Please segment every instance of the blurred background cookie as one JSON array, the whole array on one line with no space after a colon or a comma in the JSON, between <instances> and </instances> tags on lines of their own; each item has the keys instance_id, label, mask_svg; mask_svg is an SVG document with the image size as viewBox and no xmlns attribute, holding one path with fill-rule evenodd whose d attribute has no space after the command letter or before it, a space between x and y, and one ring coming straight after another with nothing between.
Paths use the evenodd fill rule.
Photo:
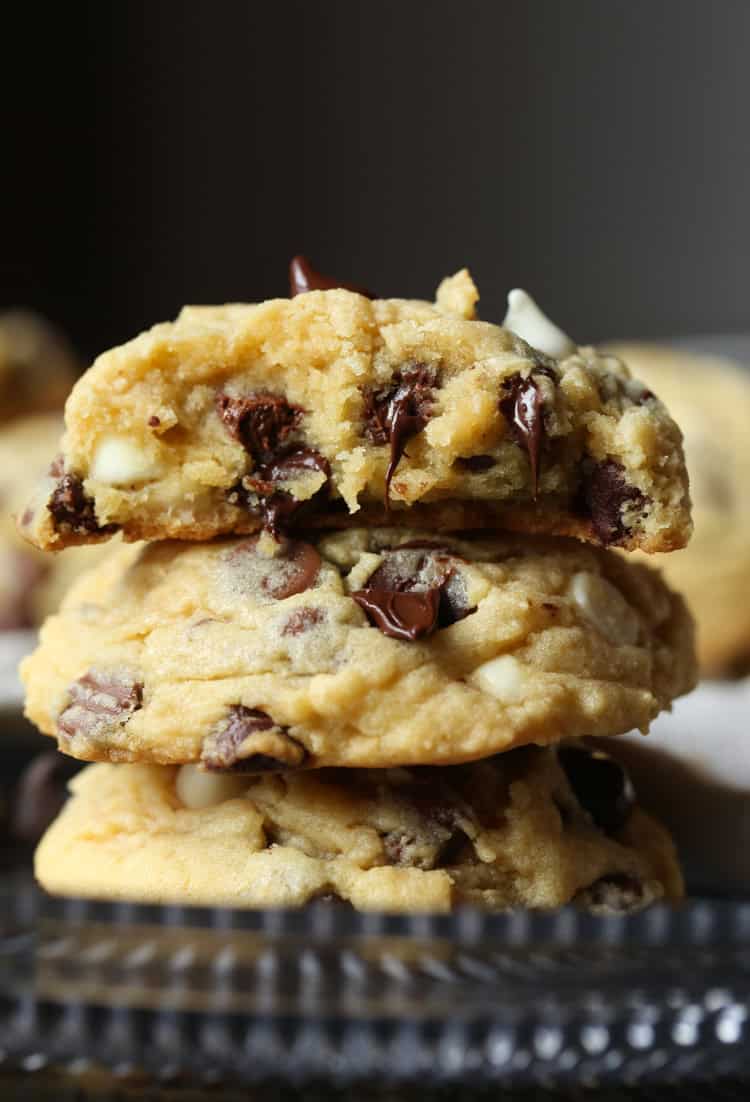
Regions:
<instances>
[{"instance_id":1,"label":"blurred background cookie","mask_svg":"<svg viewBox=\"0 0 750 1102\"><path fill-rule=\"evenodd\" d=\"M698 652L703 674L711 676L743 671L750 657L750 603L747 599L750 571L750 375L728 360L647 344L614 344L611 349L627 363L633 373L662 399L683 431L693 507L694 533L688 548L649 561L661 568L672 586L685 596L698 624Z\"/></svg>"},{"instance_id":2,"label":"blurred background cookie","mask_svg":"<svg viewBox=\"0 0 750 1102\"><path fill-rule=\"evenodd\" d=\"M26 310L14 309L0 314L0 421L7 421L14 417L37 411L61 410L69 391L79 372L81 366L67 338L52 324L37 314Z\"/></svg>"}]
</instances>

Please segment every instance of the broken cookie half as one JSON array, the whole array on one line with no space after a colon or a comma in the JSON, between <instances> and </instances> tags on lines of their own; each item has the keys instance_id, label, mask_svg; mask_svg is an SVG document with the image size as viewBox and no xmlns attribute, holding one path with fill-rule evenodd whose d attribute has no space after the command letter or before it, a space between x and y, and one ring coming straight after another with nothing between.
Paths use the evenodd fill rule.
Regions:
<instances>
[{"instance_id":1,"label":"broken cookie half","mask_svg":"<svg viewBox=\"0 0 750 1102\"><path fill-rule=\"evenodd\" d=\"M296 273L293 297L251 305L185 308L175 322L162 324L101 356L77 384L67 404L62 454L19 521L25 537L43 549L102 540L121 530L126 540L159 539L207 540L223 534L249 534L264 528L277 536L300 528L389 523L434 530L496 528L572 536L594 543L657 552L682 547L690 536L690 504L679 430L658 398L634 379L618 358L574 345L519 292L513 292L505 327L475 319L476 290L465 271L442 282L435 303L371 297L331 285Z\"/></svg>"}]
</instances>

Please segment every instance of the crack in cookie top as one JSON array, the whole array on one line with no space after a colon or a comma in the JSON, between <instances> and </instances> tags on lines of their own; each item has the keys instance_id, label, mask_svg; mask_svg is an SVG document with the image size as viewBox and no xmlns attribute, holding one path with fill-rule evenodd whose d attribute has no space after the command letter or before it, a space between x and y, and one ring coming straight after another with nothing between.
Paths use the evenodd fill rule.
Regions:
<instances>
[{"instance_id":1,"label":"crack in cookie top","mask_svg":"<svg viewBox=\"0 0 750 1102\"><path fill-rule=\"evenodd\" d=\"M545 346L537 349L512 330L476 319L477 291L465 270L442 282L434 303L400 299L374 299L334 284L298 259L292 271L293 297L259 304L185 308L175 322L160 325L100 357L77 384L68 403L61 462L23 513L21 527L28 539L45 549L101 540L120 529L127 539L206 539L267 529L278 538L293 529L388 523L434 530L497 528L573 536L592 543L656 551L682 547L690 534L690 506L679 430L657 398L632 379L619 359L575 346L528 304L507 319Z\"/></svg>"}]
</instances>

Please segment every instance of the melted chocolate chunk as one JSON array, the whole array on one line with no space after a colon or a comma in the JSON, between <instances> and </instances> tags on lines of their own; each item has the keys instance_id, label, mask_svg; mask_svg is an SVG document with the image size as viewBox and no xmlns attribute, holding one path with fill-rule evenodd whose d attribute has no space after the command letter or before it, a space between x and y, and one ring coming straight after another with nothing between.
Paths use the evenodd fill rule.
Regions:
<instances>
[{"instance_id":1,"label":"melted chocolate chunk","mask_svg":"<svg viewBox=\"0 0 750 1102\"><path fill-rule=\"evenodd\" d=\"M258 393L234 398L222 392L216 395L216 409L229 433L242 444L257 464L270 463L293 431L297 428L303 412L301 408L290 404L282 397L270 394Z\"/></svg>"},{"instance_id":2,"label":"melted chocolate chunk","mask_svg":"<svg viewBox=\"0 0 750 1102\"><path fill-rule=\"evenodd\" d=\"M495 458L490 455L481 455L477 455L457 458L456 464L460 467L471 473L480 473L492 468L496 462Z\"/></svg>"},{"instance_id":3,"label":"melted chocolate chunk","mask_svg":"<svg viewBox=\"0 0 750 1102\"><path fill-rule=\"evenodd\" d=\"M61 531L66 530L76 534L99 533L115 532L117 526L113 524L100 526L96 517L93 501L85 495L82 480L77 475L65 474L60 480L49 500L48 509L53 518L56 530Z\"/></svg>"},{"instance_id":4,"label":"melted chocolate chunk","mask_svg":"<svg viewBox=\"0 0 750 1102\"><path fill-rule=\"evenodd\" d=\"M499 403L500 409L507 421L516 443L526 451L531 471L533 494L536 499L538 488L540 454L545 432L543 413L543 401L538 387L533 376L524 377L517 373L504 383L505 396L501 398Z\"/></svg>"},{"instance_id":5,"label":"melted chocolate chunk","mask_svg":"<svg viewBox=\"0 0 750 1102\"><path fill-rule=\"evenodd\" d=\"M466 602L463 582L455 571L449 555L429 550L422 551L412 543L385 553L385 560L370 577L365 588L352 593L352 597L363 609L371 622L388 636L411 642L430 634L436 629L449 626L473 612Z\"/></svg>"},{"instance_id":6,"label":"melted chocolate chunk","mask_svg":"<svg viewBox=\"0 0 750 1102\"><path fill-rule=\"evenodd\" d=\"M80 763L53 750L38 755L22 773L17 785L11 808L10 829L13 836L23 842L35 845L63 807L67 796L67 783L81 767Z\"/></svg>"},{"instance_id":7,"label":"melted chocolate chunk","mask_svg":"<svg viewBox=\"0 0 750 1102\"><path fill-rule=\"evenodd\" d=\"M216 772L253 773L286 771L300 767L307 756L305 748L288 734L287 729L280 726L264 711L237 705L231 708L227 717L206 739L202 748L201 761L207 770ZM272 746L277 753L271 754L266 751Z\"/></svg>"},{"instance_id":8,"label":"melted chocolate chunk","mask_svg":"<svg viewBox=\"0 0 750 1102\"><path fill-rule=\"evenodd\" d=\"M288 543L281 558L281 568L270 572L263 580L262 589L278 601L304 591L315 584L321 565L321 558L315 547L308 543L299 541Z\"/></svg>"},{"instance_id":9,"label":"melted chocolate chunk","mask_svg":"<svg viewBox=\"0 0 750 1102\"><path fill-rule=\"evenodd\" d=\"M289 267L289 275L290 297L316 290L346 289L372 299L376 297L372 292L356 284L338 281L315 270L308 259L302 255L297 255L291 261Z\"/></svg>"},{"instance_id":10,"label":"melted chocolate chunk","mask_svg":"<svg viewBox=\"0 0 750 1102\"><path fill-rule=\"evenodd\" d=\"M421 431L429 420L433 402L433 392L438 383L436 372L425 365L417 364L394 374L390 387L383 389L370 388L364 392L365 412L365 436L372 443L379 445L390 443L390 459L386 474L386 503L388 502L391 482L409 439Z\"/></svg>"},{"instance_id":11,"label":"melted chocolate chunk","mask_svg":"<svg viewBox=\"0 0 750 1102\"><path fill-rule=\"evenodd\" d=\"M88 739L106 739L107 734L126 724L134 712L142 708L143 684L132 680L128 677L110 672L92 669L68 688L70 702L58 717L57 726L61 744L78 736L83 736Z\"/></svg>"},{"instance_id":12,"label":"melted chocolate chunk","mask_svg":"<svg viewBox=\"0 0 750 1102\"><path fill-rule=\"evenodd\" d=\"M432 633L438 627L438 615L440 604L440 592L437 588L420 593L391 591L368 587L352 594L353 598L363 609L372 623L388 636L407 641L412 641Z\"/></svg>"},{"instance_id":13,"label":"melted chocolate chunk","mask_svg":"<svg viewBox=\"0 0 750 1102\"><path fill-rule=\"evenodd\" d=\"M315 450L305 447L292 447L256 469L252 475L247 476L229 490L228 499L263 517L263 527L279 541L292 522L302 521L327 496L330 483L330 465L325 457ZM277 488L275 484L298 477L303 471L317 471L324 473L326 481L310 499L299 501L286 491Z\"/></svg>"},{"instance_id":14,"label":"melted chocolate chunk","mask_svg":"<svg viewBox=\"0 0 750 1102\"><path fill-rule=\"evenodd\" d=\"M581 485L576 506L580 514L589 517L596 535L605 546L620 543L628 534L622 515L623 508L627 506L643 509L649 504L649 499L640 490L626 483L623 466L613 460L598 462L586 459L581 466Z\"/></svg>"},{"instance_id":15,"label":"melted chocolate chunk","mask_svg":"<svg viewBox=\"0 0 750 1102\"><path fill-rule=\"evenodd\" d=\"M305 607L295 610L285 624L281 632L282 636L297 636L310 630L324 621L325 615L321 609L312 607Z\"/></svg>"},{"instance_id":16,"label":"melted chocolate chunk","mask_svg":"<svg viewBox=\"0 0 750 1102\"><path fill-rule=\"evenodd\" d=\"M616 834L625 824L635 804L635 793L627 773L620 764L601 751L593 751L583 747L572 745L558 747L557 755L570 786L579 804L587 811L598 828L608 835Z\"/></svg>"},{"instance_id":17,"label":"melted chocolate chunk","mask_svg":"<svg viewBox=\"0 0 750 1102\"><path fill-rule=\"evenodd\" d=\"M575 902L583 905L595 912L602 913L627 913L637 910L647 902L644 885L634 877L626 874L616 873L600 878L576 897Z\"/></svg>"}]
</instances>

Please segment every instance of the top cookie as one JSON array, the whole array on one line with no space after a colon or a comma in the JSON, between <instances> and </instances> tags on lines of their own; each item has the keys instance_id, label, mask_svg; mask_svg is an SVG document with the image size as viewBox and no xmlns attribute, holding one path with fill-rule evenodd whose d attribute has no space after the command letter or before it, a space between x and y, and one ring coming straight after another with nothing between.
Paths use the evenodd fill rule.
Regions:
<instances>
[{"instance_id":1,"label":"top cookie","mask_svg":"<svg viewBox=\"0 0 750 1102\"><path fill-rule=\"evenodd\" d=\"M127 540L174 538L200 540L270 528L344 525L354 513L358 524L400 523L437 530L495 527L574 536L593 543L656 551L682 547L690 534L689 498L679 430L661 403L632 378L618 359L582 347L560 361L536 350L508 329L473 319L477 293L466 271L442 282L435 302L375 300L345 289L313 291L260 304L185 308L175 322L162 324L100 357L76 386L68 402L62 457L21 519L24 535L43 549L99 540L120 529Z\"/></svg>"},{"instance_id":2,"label":"top cookie","mask_svg":"<svg viewBox=\"0 0 750 1102\"><path fill-rule=\"evenodd\" d=\"M684 432L694 508L695 534L689 547L663 562L669 582L685 596L697 620L697 647L702 670L709 674L722 673L734 665L743 665L750 656L750 602L746 599L750 584L750 449L747 432L750 421L750 373L723 359L691 355L677 349L635 343L616 346L615 351L631 362L641 378L668 403Z\"/></svg>"}]
</instances>

